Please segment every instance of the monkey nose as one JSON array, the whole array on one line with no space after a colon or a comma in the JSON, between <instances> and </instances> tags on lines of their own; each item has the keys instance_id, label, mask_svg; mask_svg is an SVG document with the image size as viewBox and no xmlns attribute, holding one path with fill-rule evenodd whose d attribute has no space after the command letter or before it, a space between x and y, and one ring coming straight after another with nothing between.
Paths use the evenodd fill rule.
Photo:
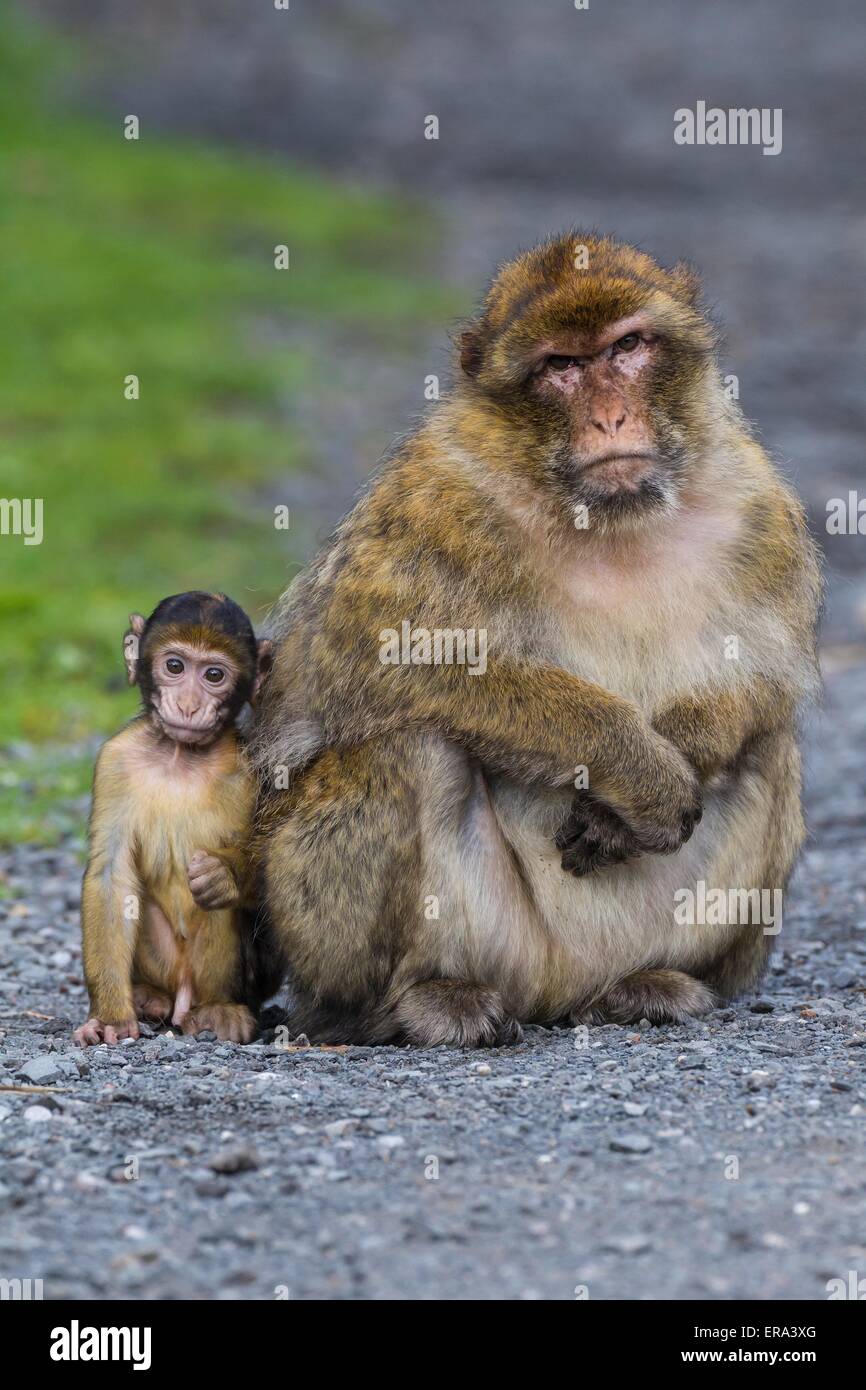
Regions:
<instances>
[{"instance_id":1,"label":"monkey nose","mask_svg":"<svg viewBox=\"0 0 866 1390\"><path fill-rule=\"evenodd\" d=\"M626 420L626 411L619 407L615 407L609 410L598 411L592 418L592 424L603 433L611 437L615 436Z\"/></svg>"}]
</instances>

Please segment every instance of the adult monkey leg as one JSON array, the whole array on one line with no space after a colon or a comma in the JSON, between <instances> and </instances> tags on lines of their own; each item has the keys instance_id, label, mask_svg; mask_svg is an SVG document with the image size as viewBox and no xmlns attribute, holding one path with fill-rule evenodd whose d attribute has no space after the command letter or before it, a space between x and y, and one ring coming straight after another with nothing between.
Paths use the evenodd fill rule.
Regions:
<instances>
[{"instance_id":1,"label":"adult monkey leg","mask_svg":"<svg viewBox=\"0 0 866 1390\"><path fill-rule=\"evenodd\" d=\"M431 795L449 801L448 776L437 777L436 758L445 742L436 736L409 733L380 737L352 750L329 750L298 779L290 794L265 812L266 845L264 859L268 903L275 930L292 965L293 982L299 996L291 1026L318 1041L387 1041L401 1038L421 1045L452 1044L470 1046L516 1041L520 1027L507 1016L499 993L476 979L444 972L460 957L450 950L451 936L425 917L425 889L448 878L453 866L431 863L431 858L448 852L434 845L424 804ZM453 804L445 809L445 819L458 820L472 780L458 775ZM452 762L465 766L463 755L456 751ZM452 841L447 828L441 846Z\"/></svg>"}]
</instances>

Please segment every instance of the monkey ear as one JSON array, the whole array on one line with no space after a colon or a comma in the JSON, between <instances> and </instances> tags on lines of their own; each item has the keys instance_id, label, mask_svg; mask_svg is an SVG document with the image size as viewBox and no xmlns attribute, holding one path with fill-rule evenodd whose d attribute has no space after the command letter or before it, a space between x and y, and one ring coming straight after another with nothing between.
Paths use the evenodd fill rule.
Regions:
<instances>
[{"instance_id":1,"label":"monkey ear","mask_svg":"<svg viewBox=\"0 0 866 1390\"><path fill-rule=\"evenodd\" d=\"M145 626L145 619L140 613L133 613L129 615L130 628L125 634L123 640L123 654L129 685L135 685L137 678L139 656L140 638Z\"/></svg>"},{"instance_id":2,"label":"monkey ear","mask_svg":"<svg viewBox=\"0 0 866 1390\"><path fill-rule=\"evenodd\" d=\"M273 664L273 642L269 639L263 638L257 640L257 670L250 702L254 703L259 693L261 686L271 671Z\"/></svg>"},{"instance_id":3,"label":"monkey ear","mask_svg":"<svg viewBox=\"0 0 866 1390\"><path fill-rule=\"evenodd\" d=\"M702 285L698 271L687 262L681 261L676 264L670 273L676 284L676 291L689 305L694 306L700 297Z\"/></svg>"},{"instance_id":4,"label":"monkey ear","mask_svg":"<svg viewBox=\"0 0 866 1390\"><path fill-rule=\"evenodd\" d=\"M459 338L460 350L459 358L462 369L469 377L476 377L482 365L483 355L480 333L477 329L470 329L461 333Z\"/></svg>"}]
</instances>

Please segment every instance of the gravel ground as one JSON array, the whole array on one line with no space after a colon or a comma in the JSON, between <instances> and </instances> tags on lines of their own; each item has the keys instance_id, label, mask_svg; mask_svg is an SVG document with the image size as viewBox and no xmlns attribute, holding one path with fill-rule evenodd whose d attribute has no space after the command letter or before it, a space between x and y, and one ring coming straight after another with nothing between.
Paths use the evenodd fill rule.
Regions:
<instances>
[{"instance_id":1,"label":"gravel ground","mask_svg":"<svg viewBox=\"0 0 866 1390\"><path fill-rule=\"evenodd\" d=\"M162 1037L79 1053L69 1039L85 1008L76 932L81 844L0 855L10 897L0 900L0 1085L51 1087L49 1092L0 1091L0 1275L44 1278L46 1297L151 1298L345 1298L570 1299L584 1286L593 1299L825 1299L828 1279L866 1271L866 899L861 870L866 811L866 561L862 536L831 541L826 710L809 731L810 842L787 901L784 931L763 991L686 1028L592 1029L583 1048L570 1032L530 1029L521 1047L499 1051L244 1048ZM684 253L700 263L728 329L728 362L740 377L742 402L804 495L820 531L827 497L842 496L862 478L863 178L849 176L863 121L854 4L734 0L716 15L680 0L653 7L633 1L576 15L567 6L501 0L495 24L459 0L408 11L395 0L293 11L283 50L263 9L240 25L228 0L192 4L167 45L177 7L38 0L41 9L107 35L157 43L138 67L113 59L93 103L208 136L238 137L318 164L431 193L444 227L441 272L477 290L496 258L572 221L612 228L670 259ZM328 365L328 399L286 402L287 423L318 442L319 477L295 483L290 500L312 532L331 524L380 450L420 406L424 374L441 369L441 346L424 341L413 355L332 341L304 325ZM669 136L673 110L700 97L722 104L785 106L785 154L773 160L751 150L675 151ZM419 120L429 110L443 118L438 146L418 146Z\"/></svg>"},{"instance_id":2,"label":"gravel ground","mask_svg":"<svg viewBox=\"0 0 866 1390\"><path fill-rule=\"evenodd\" d=\"M277 1047L272 1032L250 1048L163 1036L83 1053L71 1046L70 1030L85 1014L77 924L80 847L15 851L1 860L14 897L0 903L0 1087L49 1086L49 1091L0 1090L0 1272L44 1279L46 1298L272 1298L286 1288L292 1298L431 1299L571 1299L580 1285L594 1298L824 1298L826 1280L866 1266L866 893L857 883L862 850L866 727L862 669L850 668L830 677L826 714L812 736L811 841L791 891L779 948L761 992L688 1027L595 1028L585 1041L565 1030L530 1029L520 1047L490 1051Z\"/></svg>"}]
</instances>

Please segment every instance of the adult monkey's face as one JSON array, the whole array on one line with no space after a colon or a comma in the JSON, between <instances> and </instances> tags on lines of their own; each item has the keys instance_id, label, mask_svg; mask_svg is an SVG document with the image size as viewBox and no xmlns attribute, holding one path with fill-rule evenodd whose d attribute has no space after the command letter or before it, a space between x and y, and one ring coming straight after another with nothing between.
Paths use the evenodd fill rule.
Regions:
<instances>
[{"instance_id":1,"label":"adult monkey's face","mask_svg":"<svg viewBox=\"0 0 866 1390\"><path fill-rule=\"evenodd\" d=\"M522 465L537 481L555 489L566 502L601 509L606 517L643 514L674 503L695 456L709 440L715 412L707 409L713 390L718 391L712 326L695 307L699 282L688 268L680 266L668 273L642 253L616 243L577 235L534 250L506 267L492 285L481 321L462 336L461 364L473 387L510 419L521 440Z\"/></svg>"}]
</instances>

